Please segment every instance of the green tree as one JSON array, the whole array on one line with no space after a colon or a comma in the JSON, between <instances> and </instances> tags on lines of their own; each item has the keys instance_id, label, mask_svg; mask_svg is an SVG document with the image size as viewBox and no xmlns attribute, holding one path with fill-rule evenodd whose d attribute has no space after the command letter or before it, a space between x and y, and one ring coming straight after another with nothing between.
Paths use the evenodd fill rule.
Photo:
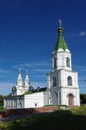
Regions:
<instances>
[{"instance_id":1,"label":"green tree","mask_svg":"<svg viewBox=\"0 0 86 130\"><path fill-rule=\"evenodd\" d=\"M86 94L80 94L80 103L82 104L86 104Z\"/></svg>"}]
</instances>

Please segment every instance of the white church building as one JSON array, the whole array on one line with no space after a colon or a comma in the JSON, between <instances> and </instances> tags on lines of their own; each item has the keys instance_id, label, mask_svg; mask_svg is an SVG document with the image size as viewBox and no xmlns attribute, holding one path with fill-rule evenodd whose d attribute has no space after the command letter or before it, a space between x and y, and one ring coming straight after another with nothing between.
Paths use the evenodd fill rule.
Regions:
<instances>
[{"instance_id":1,"label":"white church building","mask_svg":"<svg viewBox=\"0 0 86 130\"><path fill-rule=\"evenodd\" d=\"M29 75L28 77L28 72L26 72L26 75L24 83L23 84L21 73L21 71L19 71L16 85L12 88L12 96L4 99L4 108L8 109L21 108L28 108L41 107L47 105L59 105L76 106L80 106L80 92L78 82L78 73L73 71L72 70L72 62L71 53L65 40L64 41L63 32L63 28L61 24L61 21L59 21L58 36L55 47L54 51L52 53L52 68L51 72L47 74L48 84L46 90L41 92L35 92L31 94L24 94L29 91L30 86Z\"/></svg>"}]
</instances>

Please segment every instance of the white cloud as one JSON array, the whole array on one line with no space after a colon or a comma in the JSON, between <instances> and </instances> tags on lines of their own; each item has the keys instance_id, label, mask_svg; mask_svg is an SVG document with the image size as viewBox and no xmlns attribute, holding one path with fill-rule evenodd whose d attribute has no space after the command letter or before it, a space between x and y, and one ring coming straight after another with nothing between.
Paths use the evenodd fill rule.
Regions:
<instances>
[{"instance_id":1,"label":"white cloud","mask_svg":"<svg viewBox=\"0 0 86 130\"><path fill-rule=\"evenodd\" d=\"M86 36L86 31L83 31L79 33L79 36Z\"/></svg>"},{"instance_id":2,"label":"white cloud","mask_svg":"<svg viewBox=\"0 0 86 130\"><path fill-rule=\"evenodd\" d=\"M4 69L0 68L0 73L3 74L8 74L9 71Z\"/></svg>"},{"instance_id":3,"label":"white cloud","mask_svg":"<svg viewBox=\"0 0 86 130\"><path fill-rule=\"evenodd\" d=\"M25 67L34 66L46 66L50 65L50 64L46 62L43 62L39 61L41 62L35 61L37 62L28 63L17 65L13 66L13 68Z\"/></svg>"},{"instance_id":4,"label":"white cloud","mask_svg":"<svg viewBox=\"0 0 86 130\"><path fill-rule=\"evenodd\" d=\"M47 74L43 74L41 75L36 75L36 78L40 79L44 79L47 78Z\"/></svg>"},{"instance_id":5,"label":"white cloud","mask_svg":"<svg viewBox=\"0 0 86 130\"><path fill-rule=\"evenodd\" d=\"M18 66L22 67L25 66L26 67L33 66L30 64L21 64Z\"/></svg>"},{"instance_id":6,"label":"white cloud","mask_svg":"<svg viewBox=\"0 0 86 130\"><path fill-rule=\"evenodd\" d=\"M12 70L8 70L0 68L0 77L5 77L12 72Z\"/></svg>"},{"instance_id":7,"label":"white cloud","mask_svg":"<svg viewBox=\"0 0 86 130\"><path fill-rule=\"evenodd\" d=\"M49 69L43 69L45 68L41 69L35 69L34 71L47 73L48 71L49 73Z\"/></svg>"},{"instance_id":8,"label":"white cloud","mask_svg":"<svg viewBox=\"0 0 86 130\"><path fill-rule=\"evenodd\" d=\"M85 72L86 70L86 66L78 66L74 65L75 70L78 70L80 72Z\"/></svg>"},{"instance_id":9,"label":"white cloud","mask_svg":"<svg viewBox=\"0 0 86 130\"><path fill-rule=\"evenodd\" d=\"M40 62L42 61L38 62L37 61L33 63L28 63L17 65L13 66L14 69L19 69L17 68L25 69L27 67L33 67L40 66L38 67L43 66L49 66L50 64L46 62ZM39 69L39 71L40 71L40 70Z\"/></svg>"},{"instance_id":10,"label":"white cloud","mask_svg":"<svg viewBox=\"0 0 86 130\"><path fill-rule=\"evenodd\" d=\"M17 68L26 69L23 67L29 67L33 65L29 64L19 64L21 65L16 65L12 67L15 69L19 69Z\"/></svg>"},{"instance_id":11,"label":"white cloud","mask_svg":"<svg viewBox=\"0 0 86 130\"><path fill-rule=\"evenodd\" d=\"M0 94L2 95L6 95L10 93L11 93L11 89L13 85L13 83L9 82L0 82Z\"/></svg>"},{"instance_id":12,"label":"white cloud","mask_svg":"<svg viewBox=\"0 0 86 130\"><path fill-rule=\"evenodd\" d=\"M33 65L40 66L47 66L51 64L45 62L43 62L45 63L39 62L41 63L36 63Z\"/></svg>"},{"instance_id":13,"label":"white cloud","mask_svg":"<svg viewBox=\"0 0 86 130\"><path fill-rule=\"evenodd\" d=\"M39 87L38 86L42 88L47 86L47 83L45 82L32 82L31 85L32 86L35 88Z\"/></svg>"}]
</instances>

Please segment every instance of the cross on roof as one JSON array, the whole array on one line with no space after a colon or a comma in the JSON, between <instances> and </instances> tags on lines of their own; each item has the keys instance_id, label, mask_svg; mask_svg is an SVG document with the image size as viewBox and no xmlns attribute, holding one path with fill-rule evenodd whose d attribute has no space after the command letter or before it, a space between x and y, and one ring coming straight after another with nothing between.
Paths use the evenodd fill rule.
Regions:
<instances>
[{"instance_id":1,"label":"cross on roof","mask_svg":"<svg viewBox=\"0 0 86 130\"><path fill-rule=\"evenodd\" d=\"M62 24L62 20L60 19L58 21L61 28Z\"/></svg>"}]
</instances>

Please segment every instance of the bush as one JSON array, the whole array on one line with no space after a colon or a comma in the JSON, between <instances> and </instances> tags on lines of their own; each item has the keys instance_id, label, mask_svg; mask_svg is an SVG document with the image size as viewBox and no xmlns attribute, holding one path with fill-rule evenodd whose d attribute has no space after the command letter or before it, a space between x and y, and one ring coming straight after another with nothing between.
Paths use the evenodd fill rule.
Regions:
<instances>
[{"instance_id":1,"label":"bush","mask_svg":"<svg viewBox=\"0 0 86 130\"><path fill-rule=\"evenodd\" d=\"M70 111L74 114L82 115L86 115L86 106L82 105L84 106L82 106L70 109L72 110Z\"/></svg>"},{"instance_id":2,"label":"bush","mask_svg":"<svg viewBox=\"0 0 86 130\"><path fill-rule=\"evenodd\" d=\"M5 111L3 107L4 106L0 106L0 112L4 112Z\"/></svg>"}]
</instances>

